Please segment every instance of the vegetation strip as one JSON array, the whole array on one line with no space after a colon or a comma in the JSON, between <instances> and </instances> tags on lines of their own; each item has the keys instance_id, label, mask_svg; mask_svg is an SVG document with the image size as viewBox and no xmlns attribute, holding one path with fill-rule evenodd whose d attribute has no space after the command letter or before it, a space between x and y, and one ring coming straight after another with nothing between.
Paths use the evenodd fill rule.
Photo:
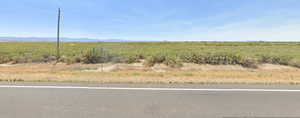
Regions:
<instances>
[{"instance_id":1,"label":"vegetation strip","mask_svg":"<svg viewBox=\"0 0 300 118\"><path fill-rule=\"evenodd\" d=\"M300 67L300 43L276 42L126 42L122 43L112 42L87 43L79 42L64 42L62 44L60 61L68 64L77 63L130 63L143 62L145 66L153 66L159 62L174 68L182 66L182 63L210 64L217 65L240 65L251 68L257 68L257 64L267 63L285 65ZM17 63L40 62L50 62L55 60L55 42L0 42L0 63Z\"/></svg>"}]
</instances>

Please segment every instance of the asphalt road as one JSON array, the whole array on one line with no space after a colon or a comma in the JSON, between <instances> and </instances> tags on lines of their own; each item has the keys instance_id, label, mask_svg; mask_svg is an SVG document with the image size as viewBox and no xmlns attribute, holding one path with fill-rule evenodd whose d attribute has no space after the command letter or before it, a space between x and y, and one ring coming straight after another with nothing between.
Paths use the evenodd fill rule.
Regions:
<instances>
[{"instance_id":1,"label":"asphalt road","mask_svg":"<svg viewBox=\"0 0 300 118\"><path fill-rule=\"evenodd\" d=\"M136 85L114 84L107 85L87 84L50 83L20 83L14 84L0 83L0 118L224 118L260 118L258 117L271 118L273 117L278 118L300 118L300 91L259 91L262 90L300 90L299 86L283 86L276 85L270 86L248 85ZM178 88L178 90L150 90L136 89L128 90L127 88ZM124 88L126 89L99 89L79 88L83 86L88 87L109 87ZM5 85L13 86L49 86L43 88L33 88L35 87L21 88L9 87ZM75 88L59 88L59 86L71 86ZM200 90L179 90L183 88L198 89ZM241 91L230 90L231 89L246 89ZM261 89L256 91L248 91L246 90ZM51 88L50 86L58 86L58 88ZM230 91L222 91L222 90L229 90ZM214 89L219 89L214 91Z\"/></svg>"}]
</instances>

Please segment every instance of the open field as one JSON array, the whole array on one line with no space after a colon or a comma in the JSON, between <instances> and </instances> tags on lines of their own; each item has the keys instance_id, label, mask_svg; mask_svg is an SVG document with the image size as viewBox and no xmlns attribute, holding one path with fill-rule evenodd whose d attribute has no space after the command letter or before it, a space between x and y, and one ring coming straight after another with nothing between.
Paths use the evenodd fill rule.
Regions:
<instances>
[{"instance_id":1,"label":"open field","mask_svg":"<svg viewBox=\"0 0 300 118\"><path fill-rule=\"evenodd\" d=\"M238 65L208 65L184 64L180 69L176 69L162 65L157 65L153 67L142 67L142 63L130 64L107 64L103 65L103 72L101 72L101 65L97 64L77 64L67 65L62 63L55 66L48 64L26 63L28 64L19 64L9 65L5 64L0 65L0 81L24 81L57 82L85 82L108 83L156 83L162 84L177 83L200 84L300 84L300 69L292 67L267 64L260 65L258 69L245 68Z\"/></svg>"},{"instance_id":2,"label":"open field","mask_svg":"<svg viewBox=\"0 0 300 118\"><path fill-rule=\"evenodd\" d=\"M111 43L107 42L103 43L99 42L90 43L68 42L63 42L61 48L61 57L60 61L71 64L72 63L99 63L103 62L124 63L133 63L140 62L140 60L145 60L145 66L152 66L157 63L163 63L170 66L181 66L181 63L211 64L216 65L241 65L247 67L256 67L257 64L264 63L268 63L300 67L300 43L258 42L137 42ZM56 44L53 42L0 42L0 63L9 63L44 62L50 62L55 60L56 48Z\"/></svg>"},{"instance_id":3,"label":"open field","mask_svg":"<svg viewBox=\"0 0 300 118\"><path fill-rule=\"evenodd\" d=\"M62 42L60 64L53 66L55 59L56 48L54 42L0 42L0 72L0 81L48 81L71 82L89 82L112 83L200 83L204 84L209 83L223 83L268 84L300 84L300 73L299 69L300 65L300 43L282 43L260 42L165 42L145 42L103 43L96 43Z\"/></svg>"}]
</instances>

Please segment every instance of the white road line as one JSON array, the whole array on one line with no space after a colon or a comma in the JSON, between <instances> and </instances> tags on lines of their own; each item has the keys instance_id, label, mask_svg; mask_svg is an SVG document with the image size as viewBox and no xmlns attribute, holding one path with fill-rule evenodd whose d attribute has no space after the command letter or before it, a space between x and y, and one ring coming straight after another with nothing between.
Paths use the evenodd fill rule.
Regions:
<instances>
[{"instance_id":1,"label":"white road line","mask_svg":"<svg viewBox=\"0 0 300 118\"><path fill-rule=\"evenodd\" d=\"M206 89L188 88L135 88L111 87L87 87L69 86L26 86L8 85L0 85L0 88L23 88L46 89L81 89L100 90L127 90L152 91L207 91L232 92L300 92L300 90L292 89Z\"/></svg>"}]
</instances>

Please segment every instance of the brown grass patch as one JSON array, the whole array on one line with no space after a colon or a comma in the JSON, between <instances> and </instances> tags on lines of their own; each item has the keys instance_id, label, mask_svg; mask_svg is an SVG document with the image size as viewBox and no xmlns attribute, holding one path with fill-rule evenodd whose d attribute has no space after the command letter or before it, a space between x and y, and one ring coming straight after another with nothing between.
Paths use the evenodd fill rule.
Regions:
<instances>
[{"instance_id":1,"label":"brown grass patch","mask_svg":"<svg viewBox=\"0 0 300 118\"><path fill-rule=\"evenodd\" d=\"M104 67L116 66L116 69L111 72L99 72L99 68L102 65L92 64L75 64L71 65L61 64L54 66L51 64L16 64L18 65L0 66L0 80L5 81L42 81L65 82L88 82L111 83L173 83L218 84L234 83L241 84L296 84L300 83L300 69L284 66L272 65L268 64L260 66L258 69L254 69L244 68L240 66L224 65L206 65L184 64L182 68L169 68L158 65L153 67L141 67L140 64L105 64ZM154 69L158 69L165 70L158 72ZM91 71L85 71L87 70L93 70Z\"/></svg>"}]
</instances>

